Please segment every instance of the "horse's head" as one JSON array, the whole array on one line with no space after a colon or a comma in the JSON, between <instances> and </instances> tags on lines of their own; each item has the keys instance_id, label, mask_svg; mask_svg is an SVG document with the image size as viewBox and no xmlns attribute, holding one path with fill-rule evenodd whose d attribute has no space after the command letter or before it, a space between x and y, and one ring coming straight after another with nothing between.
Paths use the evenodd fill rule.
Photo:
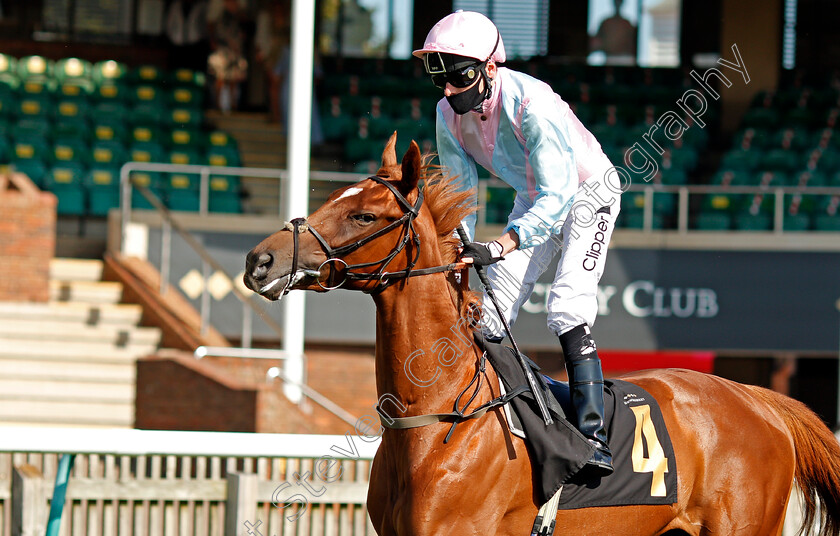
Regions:
<instances>
[{"instance_id":1,"label":"horse's head","mask_svg":"<svg viewBox=\"0 0 840 536\"><path fill-rule=\"evenodd\" d=\"M412 142L401 163L397 161L395 149L396 137L395 132L385 146L381 167L375 176L335 191L324 204L306 219L298 218L264 240L247 255L244 281L247 287L269 299L278 300L289 289L327 290L338 287L362 290L372 290L388 282L383 274L411 270L417 262L420 244L416 221L423 203L423 195L417 186L423 169L419 146Z\"/></svg>"}]
</instances>

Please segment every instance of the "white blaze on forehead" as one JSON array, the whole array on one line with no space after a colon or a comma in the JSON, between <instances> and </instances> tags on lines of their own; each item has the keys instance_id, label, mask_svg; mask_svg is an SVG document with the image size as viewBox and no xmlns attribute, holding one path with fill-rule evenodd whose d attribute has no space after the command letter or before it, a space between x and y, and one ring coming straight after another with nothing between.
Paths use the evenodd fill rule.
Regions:
<instances>
[{"instance_id":1,"label":"white blaze on forehead","mask_svg":"<svg viewBox=\"0 0 840 536\"><path fill-rule=\"evenodd\" d=\"M340 197L334 200L334 202L337 202L344 198L356 195L364 190L361 188L355 187L351 187L353 188L348 188Z\"/></svg>"}]
</instances>

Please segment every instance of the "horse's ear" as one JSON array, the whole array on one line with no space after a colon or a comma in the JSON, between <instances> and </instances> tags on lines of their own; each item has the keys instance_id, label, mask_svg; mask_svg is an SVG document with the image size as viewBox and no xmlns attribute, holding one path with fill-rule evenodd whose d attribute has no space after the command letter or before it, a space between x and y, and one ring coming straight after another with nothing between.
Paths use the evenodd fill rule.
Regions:
<instances>
[{"instance_id":1,"label":"horse's ear","mask_svg":"<svg viewBox=\"0 0 840 536\"><path fill-rule=\"evenodd\" d=\"M395 131L389 139L383 152L382 159L382 168L385 169L397 166L396 145L397 132Z\"/></svg>"},{"instance_id":2,"label":"horse's ear","mask_svg":"<svg viewBox=\"0 0 840 536\"><path fill-rule=\"evenodd\" d=\"M412 140L408 149L403 158L401 166L402 176L400 183L400 188L404 195L407 194L416 188L421 174L422 161L420 148L416 142Z\"/></svg>"}]
</instances>

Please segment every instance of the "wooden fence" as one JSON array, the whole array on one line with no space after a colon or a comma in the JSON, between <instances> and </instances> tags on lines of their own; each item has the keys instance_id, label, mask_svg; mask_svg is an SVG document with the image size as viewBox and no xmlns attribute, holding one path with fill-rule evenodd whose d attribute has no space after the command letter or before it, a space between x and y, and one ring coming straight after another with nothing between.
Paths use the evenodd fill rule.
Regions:
<instances>
[{"instance_id":1,"label":"wooden fence","mask_svg":"<svg viewBox=\"0 0 840 536\"><path fill-rule=\"evenodd\" d=\"M70 475L59 535L65 536L242 535L251 536L358 536L375 534L367 516L365 504L370 463L378 443L367 443L357 436L306 436L302 435L78 429L0 428L0 535L44 534L60 453L75 454L75 463Z\"/></svg>"}]
</instances>

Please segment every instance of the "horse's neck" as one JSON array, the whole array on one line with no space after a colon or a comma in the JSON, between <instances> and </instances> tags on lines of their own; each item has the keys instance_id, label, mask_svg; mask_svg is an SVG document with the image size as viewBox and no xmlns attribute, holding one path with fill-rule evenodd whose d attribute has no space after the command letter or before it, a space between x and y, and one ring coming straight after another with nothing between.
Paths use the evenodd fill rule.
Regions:
<instances>
[{"instance_id":1,"label":"horse's neck","mask_svg":"<svg viewBox=\"0 0 840 536\"><path fill-rule=\"evenodd\" d=\"M399 282L376 297L377 314L376 372L378 397L391 394L411 409L407 413L450 411L455 396L464 388L475 373L475 354L471 328L467 320L461 317L450 293L450 287L443 275L412 277L402 289Z\"/></svg>"}]
</instances>

